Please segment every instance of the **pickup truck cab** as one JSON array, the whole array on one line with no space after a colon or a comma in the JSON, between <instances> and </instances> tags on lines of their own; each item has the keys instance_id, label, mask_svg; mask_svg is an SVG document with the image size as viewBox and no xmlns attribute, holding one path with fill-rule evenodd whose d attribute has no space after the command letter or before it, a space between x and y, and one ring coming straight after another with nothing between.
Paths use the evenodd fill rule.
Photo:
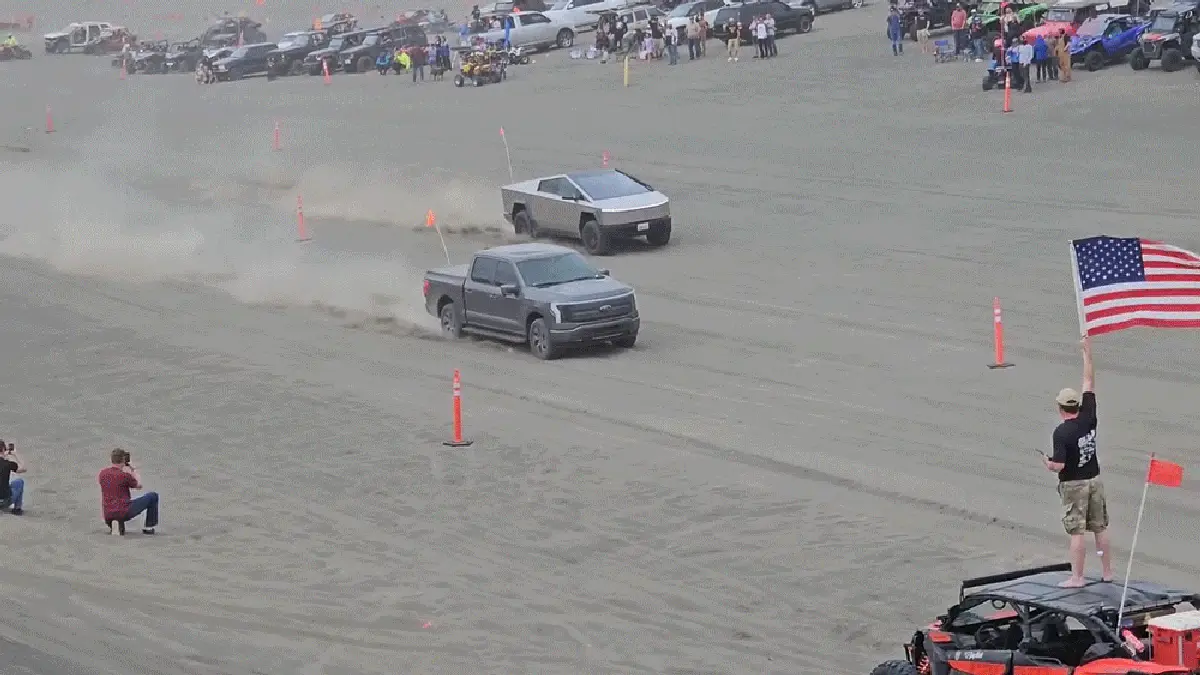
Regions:
<instances>
[{"instance_id":1,"label":"pickup truck cab","mask_svg":"<svg viewBox=\"0 0 1200 675\"><path fill-rule=\"evenodd\" d=\"M438 318L444 334L455 339L467 333L490 337L513 343L527 343L533 355L542 360L557 359L567 347L610 343L622 348L632 348L636 342L640 321L633 289L609 276L607 270L594 268L581 254L570 248L549 244L530 243L495 247L476 253L471 263L428 271L424 276L423 289L427 311Z\"/></svg>"},{"instance_id":2,"label":"pickup truck cab","mask_svg":"<svg viewBox=\"0 0 1200 675\"><path fill-rule=\"evenodd\" d=\"M482 34L487 43L503 42L507 38L512 46L531 50L548 49L553 47L568 48L574 44L575 34L575 25L539 12L523 11L498 17L499 26L491 29Z\"/></svg>"}]
</instances>

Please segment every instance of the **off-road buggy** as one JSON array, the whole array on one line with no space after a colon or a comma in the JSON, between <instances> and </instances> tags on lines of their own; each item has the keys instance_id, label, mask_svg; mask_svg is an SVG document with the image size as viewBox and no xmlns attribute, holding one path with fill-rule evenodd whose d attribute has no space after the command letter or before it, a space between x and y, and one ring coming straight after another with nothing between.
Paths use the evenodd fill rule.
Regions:
<instances>
[{"instance_id":1,"label":"off-road buggy","mask_svg":"<svg viewBox=\"0 0 1200 675\"><path fill-rule=\"evenodd\" d=\"M1197 16L1200 3L1194 0L1154 10L1152 21L1139 39L1138 48L1131 54L1130 63L1132 70L1146 70L1154 60L1161 60L1161 68L1167 72L1177 71L1185 66L1185 59L1191 58L1191 47L1194 37L1200 30L1200 21Z\"/></svg>"},{"instance_id":2,"label":"off-road buggy","mask_svg":"<svg viewBox=\"0 0 1200 675\"><path fill-rule=\"evenodd\" d=\"M163 73L167 71L165 64L170 45L167 40L147 42L140 43L130 51L117 54L112 60L112 67L117 68L124 66L128 74L142 73L147 74Z\"/></svg>"},{"instance_id":3,"label":"off-road buggy","mask_svg":"<svg viewBox=\"0 0 1200 675\"><path fill-rule=\"evenodd\" d=\"M172 44L166 55L165 66L169 72L191 72L195 70L202 56L203 50L199 38L191 40Z\"/></svg>"},{"instance_id":4,"label":"off-road buggy","mask_svg":"<svg viewBox=\"0 0 1200 675\"><path fill-rule=\"evenodd\" d=\"M19 60L32 59L32 52L26 48L20 45L11 46L5 45L0 47L0 61Z\"/></svg>"},{"instance_id":5,"label":"off-road buggy","mask_svg":"<svg viewBox=\"0 0 1200 675\"><path fill-rule=\"evenodd\" d=\"M224 47L229 46L261 43L267 40L265 33L261 30L262 24L244 16L233 17L225 16L214 21L199 37L202 47Z\"/></svg>"},{"instance_id":6,"label":"off-road buggy","mask_svg":"<svg viewBox=\"0 0 1200 675\"><path fill-rule=\"evenodd\" d=\"M1122 584L1090 579L1083 588L1063 588L1058 585L1069 577L1070 564L1060 564L965 580L962 584L958 603L928 626L916 631L904 648L906 658L882 663L872 671L872 675L1184 675L1199 672L1194 648L1200 641L1200 595L1145 582L1130 581L1122 613L1118 611L1122 598Z\"/></svg>"},{"instance_id":7,"label":"off-road buggy","mask_svg":"<svg viewBox=\"0 0 1200 675\"><path fill-rule=\"evenodd\" d=\"M489 83L498 83L506 79L507 53L497 50L489 49L485 51L476 51L463 55L459 72L454 75L454 86L463 87L469 83L476 87L481 87Z\"/></svg>"},{"instance_id":8,"label":"off-road buggy","mask_svg":"<svg viewBox=\"0 0 1200 675\"><path fill-rule=\"evenodd\" d=\"M1119 61L1138 48L1139 38L1146 29L1147 25L1143 20L1127 15L1106 14L1087 20L1079 26L1075 35L1071 37L1068 47L1072 63L1082 63L1088 71L1097 71L1107 64Z\"/></svg>"}]
</instances>

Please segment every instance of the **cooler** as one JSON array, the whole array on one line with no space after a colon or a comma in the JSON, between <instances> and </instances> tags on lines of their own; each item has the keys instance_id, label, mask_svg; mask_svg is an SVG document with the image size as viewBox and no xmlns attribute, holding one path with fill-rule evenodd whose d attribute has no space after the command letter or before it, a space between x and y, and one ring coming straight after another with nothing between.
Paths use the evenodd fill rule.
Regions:
<instances>
[{"instance_id":1,"label":"cooler","mask_svg":"<svg viewBox=\"0 0 1200 675\"><path fill-rule=\"evenodd\" d=\"M1147 623L1152 641L1152 658L1155 663L1170 666L1179 666L1194 670L1200 668L1200 656L1197 649L1200 644L1200 611L1187 611L1151 619Z\"/></svg>"}]
</instances>

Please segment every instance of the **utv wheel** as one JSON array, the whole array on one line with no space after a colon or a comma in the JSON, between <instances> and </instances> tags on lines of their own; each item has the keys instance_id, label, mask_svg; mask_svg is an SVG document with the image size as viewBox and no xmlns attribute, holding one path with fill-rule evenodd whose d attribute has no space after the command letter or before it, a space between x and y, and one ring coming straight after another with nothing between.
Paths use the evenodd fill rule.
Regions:
<instances>
[{"instance_id":1,"label":"utv wheel","mask_svg":"<svg viewBox=\"0 0 1200 675\"><path fill-rule=\"evenodd\" d=\"M1086 54L1084 61L1085 68L1090 72L1094 72L1102 68L1106 62L1103 54L1099 50L1093 49Z\"/></svg>"},{"instance_id":2,"label":"utv wheel","mask_svg":"<svg viewBox=\"0 0 1200 675\"><path fill-rule=\"evenodd\" d=\"M560 48L569 48L573 46L574 40L574 32L569 29L564 28L557 33L556 40L556 45Z\"/></svg>"},{"instance_id":3,"label":"utv wheel","mask_svg":"<svg viewBox=\"0 0 1200 675\"><path fill-rule=\"evenodd\" d=\"M1183 66L1183 56L1179 49L1175 48L1165 48L1162 54L1162 69L1166 72L1174 72L1180 70Z\"/></svg>"},{"instance_id":4,"label":"utv wheel","mask_svg":"<svg viewBox=\"0 0 1200 675\"><path fill-rule=\"evenodd\" d=\"M464 77L460 74L456 74L454 78L454 87L464 87L465 83Z\"/></svg>"},{"instance_id":5,"label":"utv wheel","mask_svg":"<svg viewBox=\"0 0 1200 675\"><path fill-rule=\"evenodd\" d=\"M462 320L454 303L447 303L442 309L439 316L442 333L444 336L456 339L462 337Z\"/></svg>"},{"instance_id":6,"label":"utv wheel","mask_svg":"<svg viewBox=\"0 0 1200 675\"><path fill-rule=\"evenodd\" d=\"M359 58L356 64L356 72L363 73L369 72L373 62L368 56L364 56Z\"/></svg>"},{"instance_id":7,"label":"utv wheel","mask_svg":"<svg viewBox=\"0 0 1200 675\"><path fill-rule=\"evenodd\" d=\"M514 230L516 234L527 234L532 238L536 236L536 231L532 224L526 210L521 210L514 215L513 220Z\"/></svg>"},{"instance_id":8,"label":"utv wheel","mask_svg":"<svg viewBox=\"0 0 1200 675\"><path fill-rule=\"evenodd\" d=\"M594 219L588 219L581 227L581 239L585 249L589 254L597 256L604 256L609 254L610 244L608 235L600 227Z\"/></svg>"},{"instance_id":9,"label":"utv wheel","mask_svg":"<svg viewBox=\"0 0 1200 675\"><path fill-rule=\"evenodd\" d=\"M995 81L993 77L989 74L983 77L982 84L982 90L986 92L992 90L995 86Z\"/></svg>"},{"instance_id":10,"label":"utv wheel","mask_svg":"<svg viewBox=\"0 0 1200 675\"><path fill-rule=\"evenodd\" d=\"M907 661L896 660L881 663L872 670L870 675L917 675L917 670L915 666Z\"/></svg>"},{"instance_id":11,"label":"utv wheel","mask_svg":"<svg viewBox=\"0 0 1200 675\"><path fill-rule=\"evenodd\" d=\"M810 32L813 26L813 21L811 17L806 16L802 16L798 23L797 34L802 34Z\"/></svg>"},{"instance_id":12,"label":"utv wheel","mask_svg":"<svg viewBox=\"0 0 1200 675\"><path fill-rule=\"evenodd\" d=\"M651 245L657 247L665 246L670 241L671 235L671 225L667 224L657 224L652 226L646 237L646 241Z\"/></svg>"},{"instance_id":13,"label":"utv wheel","mask_svg":"<svg viewBox=\"0 0 1200 675\"><path fill-rule=\"evenodd\" d=\"M1147 69L1149 65L1149 61L1139 48L1131 54L1130 61L1130 65L1133 70L1138 71Z\"/></svg>"},{"instance_id":14,"label":"utv wheel","mask_svg":"<svg viewBox=\"0 0 1200 675\"><path fill-rule=\"evenodd\" d=\"M531 322L528 332L528 341L531 353L540 360L554 360L560 356L560 351L553 343L544 319L539 318Z\"/></svg>"}]
</instances>

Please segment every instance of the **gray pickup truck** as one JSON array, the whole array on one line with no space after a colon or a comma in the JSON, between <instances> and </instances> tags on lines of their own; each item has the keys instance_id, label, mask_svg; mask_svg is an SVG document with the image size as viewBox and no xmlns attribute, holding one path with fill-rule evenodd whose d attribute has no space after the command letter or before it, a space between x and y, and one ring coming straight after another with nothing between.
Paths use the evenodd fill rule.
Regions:
<instances>
[{"instance_id":1,"label":"gray pickup truck","mask_svg":"<svg viewBox=\"0 0 1200 675\"><path fill-rule=\"evenodd\" d=\"M427 310L439 319L443 333L456 338L465 333L477 334L515 343L527 343L534 356L544 360L556 359L567 347L611 343L622 348L633 348L641 325L633 289L608 276L608 271L592 267L585 258L573 249L549 244L529 243L495 247L476 253L471 263L428 271L424 276L423 289Z\"/></svg>"}]
</instances>

